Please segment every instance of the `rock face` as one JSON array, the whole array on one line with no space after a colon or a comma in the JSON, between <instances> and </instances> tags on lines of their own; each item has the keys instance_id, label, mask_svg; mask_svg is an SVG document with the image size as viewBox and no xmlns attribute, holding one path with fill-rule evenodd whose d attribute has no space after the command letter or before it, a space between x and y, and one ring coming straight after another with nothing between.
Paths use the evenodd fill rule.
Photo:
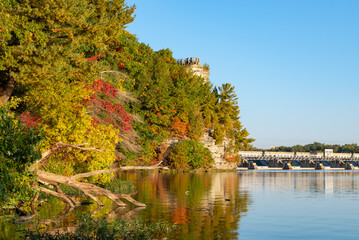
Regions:
<instances>
[{"instance_id":1,"label":"rock face","mask_svg":"<svg viewBox=\"0 0 359 240\"><path fill-rule=\"evenodd\" d=\"M204 146L208 148L212 154L213 159L214 157L215 162L213 165L214 168L219 169L232 169L237 168L237 164L235 163L230 163L225 160L224 157L226 147L224 146L228 145L229 142L226 138L221 145L215 145L215 140L207 133L205 133L202 138L201 141L204 145Z\"/></svg>"},{"instance_id":2,"label":"rock face","mask_svg":"<svg viewBox=\"0 0 359 240\"><path fill-rule=\"evenodd\" d=\"M201 77L204 78L204 82L207 82L209 78L209 71L203 68L201 65L197 64L192 64L194 65L189 65L188 67L193 73L193 74Z\"/></svg>"},{"instance_id":3,"label":"rock face","mask_svg":"<svg viewBox=\"0 0 359 240\"><path fill-rule=\"evenodd\" d=\"M226 147L229 143L229 139L225 139L222 144L218 145L215 144L215 140L207 133L206 134L205 132L200 141L203 143L206 148L208 148L211 153L214 159L215 163L211 166L216 169L234 169L238 167L236 163L227 162L224 158ZM173 139L168 139L165 141L165 145L166 149L173 146L177 144L180 140L175 138L171 138ZM164 154L166 156L167 154L168 153Z\"/></svg>"},{"instance_id":4,"label":"rock face","mask_svg":"<svg viewBox=\"0 0 359 240\"><path fill-rule=\"evenodd\" d=\"M177 63L180 65L186 66L188 71L194 72L193 73L193 74L201 77L204 79L204 82L207 82L209 78L209 68L205 68L200 65L200 58L196 57L189 57L187 58L177 59Z\"/></svg>"}]
</instances>

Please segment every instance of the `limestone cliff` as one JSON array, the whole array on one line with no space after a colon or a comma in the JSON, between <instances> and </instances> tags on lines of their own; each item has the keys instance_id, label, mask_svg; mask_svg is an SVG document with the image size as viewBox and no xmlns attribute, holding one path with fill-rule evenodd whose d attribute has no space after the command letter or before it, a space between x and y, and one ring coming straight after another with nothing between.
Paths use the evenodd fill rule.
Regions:
<instances>
[{"instance_id":1,"label":"limestone cliff","mask_svg":"<svg viewBox=\"0 0 359 240\"><path fill-rule=\"evenodd\" d=\"M210 150L215 161L213 165L213 168L218 169L232 169L237 168L237 164L235 163L231 163L227 162L224 158L225 150L226 150L226 146L230 142L226 139L225 139L222 144L216 145L215 143L215 139L211 137L208 133L205 133L202 138L201 141L204 145L206 147Z\"/></svg>"},{"instance_id":2,"label":"limestone cliff","mask_svg":"<svg viewBox=\"0 0 359 240\"><path fill-rule=\"evenodd\" d=\"M195 75L202 77L204 80L204 82L207 82L209 79L209 69L200 65L200 59L196 57L191 57L187 58L179 59L178 58L177 63L186 67L187 67L187 70L192 72Z\"/></svg>"},{"instance_id":3,"label":"limestone cliff","mask_svg":"<svg viewBox=\"0 0 359 240\"><path fill-rule=\"evenodd\" d=\"M208 133L204 133L200 141L204 144L205 147L209 149L215 162L214 163L212 167L215 169L232 169L237 168L237 164L232 162L232 163L226 161L224 158L225 151L227 146L229 142L228 139L225 139L222 144L216 145L215 142L214 138L210 137ZM172 139L167 139L164 143L163 149L169 150L169 148L177 144L180 140L176 138L170 138ZM167 156L168 152L164 154L161 154L161 156L165 156L164 158ZM162 160L163 158L159 159Z\"/></svg>"},{"instance_id":4,"label":"limestone cliff","mask_svg":"<svg viewBox=\"0 0 359 240\"><path fill-rule=\"evenodd\" d=\"M209 78L209 70L206 69L201 66L202 65L196 64L192 64L194 65L190 65L189 64L188 69L194 73L192 74L202 77L204 80L204 82L207 82Z\"/></svg>"}]
</instances>

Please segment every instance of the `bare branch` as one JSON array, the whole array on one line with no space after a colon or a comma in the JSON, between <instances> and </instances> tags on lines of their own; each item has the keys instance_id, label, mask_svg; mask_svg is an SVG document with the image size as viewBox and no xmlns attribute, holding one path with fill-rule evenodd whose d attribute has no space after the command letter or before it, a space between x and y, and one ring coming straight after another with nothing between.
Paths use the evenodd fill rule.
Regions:
<instances>
[{"instance_id":1,"label":"bare branch","mask_svg":"<svg viewBox=\"0 0 359 240\"><path fill-rule=\"evenodd\" d=\"M100 174L110 173L118 171L135 170L151 170L158 169L165 170L169 170L169 168L167 167L163 167L159 166L162 162L161 160L161 162L153 166L127 166L110 169L102 170L98 170L90 172L84 173L79 174L71 176L72 179L84 178Z\"/></svg>"},{"instance_id":2,"label":"bare branch","mask_svg":"<svg viewBox=\"0 0 359 240\"><path fill-rule=\"evenodd\" d=\"M116 168L112 169L100 170L98 170L86 173L83 173L71 176L71 178L75 180L79 178L84 178L100 174L110 173L118 171L118 169Z\"/></svg>"},{"instance_id":3,"label":"bare branch","mask_svg":"<svg viewBox=\"0 0 359 240\"><path fill-rule=\"evenodd\" d=\"M128 195L121 194L121 198L125 199L135 205L139 207L146 207L146 204L139 202L135 200L131 197Z\"/></svg>"},{"instance_id":4,"label":"bare branch","mask_svg":"<svg viewBox=\"0 0 359 240\"><path fill-rule=\"evenodd\" d=\"M110 71L103 71L99 74L101 74L101 79L104 80L104 76L107 74L111 74L121 78L125 80L128 80L129 78L129 76L124 73L118 71L112 70L108 70Z\"/></svg>"},{"instance_id":5,"label":"bare branch","mask_svg":"<svg viewBox=\"0 0 359 240\"><path fill-rule=\"evenodd\" d=\"M87 191L83 191L84 194L89 197L93 200L100 206L104 206L104 204L102 202L89 192Z\"/></svg>"},{"instance_id":6,"label":"bare branch","mask_svg":"<svg viewBox=\"0 0 359 240\"><path fill-rule=\"evenodd\" d=\"M50 195L54 196L61 199L62 200L66 203L72 208L76 207L75 206L73 203L66 195L58 193L48 189L42 187L38 188L43 192Z\"/></svg>"},{"instance_id":7,"label":"bare branch","mask_svg":"<svg viewBox=\"0 0 359 240\"><path fill-rule=\"evenodd\" d=\"M96 151L101 152L106 150L102 149L82 147L88 145L89 145L89 143L75 144L68 144L61 142L57 142L57 143L51 146L50 149L49 149L42 153L42 155L41 159L37 160L33 166L32 164L31 170L35 170L37 165L40 163L44 162L46 160L53 154L60 149L68 148L72 148L81 150L86 151Z\"/></svg>"},{"instance_id":8,"label":"bare branch","mask_svg":"<svg viewBox=\"0 0 359 240\"><path fill-rule=\"evenodd\" d=\"M144 170L163 169L168 170L168 167L161 167L162 161L153 166L127 166L103 170L99 170L91 172L78 174L70 177L47 172L38 169L34 166L42 161L58 150L64 148L73 148L83 150L105 151L95 148L88 148L83 146L90 145L86 143L73 145L74 144L66 144L62 142L58 142L48 150L44 152L41 159L36 164L32 166L32 170L36 170L37 181L50 187L54 186L56 192L43 187L38 188L43 192L59 198L70 206L70 208L74 208L78 203L71 199L63 192L59 186L60 183L77 189L83 192L87 196L94 200L99 206L103 206L103 203L95 196L105 196L121 207L128 206L119 199L124 199L138 207L145 207L146 205L133 199L132 197L136 192L129 194L116 194L108 190L90 183L77 181L78 178L84 178L100 174L116 172L116 171L137 170Z\"/></svg>"}]
</instances>

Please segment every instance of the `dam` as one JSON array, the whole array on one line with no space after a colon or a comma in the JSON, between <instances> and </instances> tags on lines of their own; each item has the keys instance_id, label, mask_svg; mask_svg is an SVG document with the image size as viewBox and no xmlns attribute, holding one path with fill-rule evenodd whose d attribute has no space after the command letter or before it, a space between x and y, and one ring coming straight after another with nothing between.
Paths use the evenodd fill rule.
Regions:
<instances>
[{"instance_id":1,"label":"dam","mask_svg":"<svg viewBox=\"0 0 359 240\"><path fill-rule=\"evenodd\" d=\"M242 161L239 167L251 169L257 169L258 167L281 168L287 170L293 169L293 167L306 168L313 168L319 170L324 170L325 168L353 170L359 167L359 153L334 153L329 150L320 153L312 152L283 152L261 151L240 151L239 155Z\"/></svg>"}]
</instances>

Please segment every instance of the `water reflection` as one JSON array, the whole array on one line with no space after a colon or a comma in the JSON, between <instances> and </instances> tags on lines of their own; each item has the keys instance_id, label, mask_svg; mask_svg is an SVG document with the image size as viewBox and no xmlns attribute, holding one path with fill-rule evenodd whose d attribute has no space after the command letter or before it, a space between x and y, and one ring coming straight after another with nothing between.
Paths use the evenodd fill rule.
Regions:
<instances>
[{"instance_id":1,"label":"water reflection","mask_svg":"<svg viewBox=\"0 0 359 240\"><path fill-rule=\"evenodd\" d=\"M147 219L152 221L165 220L176 223L181 227L181 231L171 235L168 239L321 239L355 239L359 234L357 219L359 215L359 208L355 207L359 199L359 171L249 171L241 172L176 173L140 172L124 172L117 176L121 179L134 182L139 193L133 197L137 200L146 204L147 208L120 208L103 198L100 200L105 203L105 207L98 209L96 204L79 207L62 218L58 218L66 207L60 200L49 198L49 203L39 209L40 222L54 222L48 227L58 230L72 229L76 216L85 212L92 212L97 216L107 215L109 219L118 218L129 216ZM17 226L10 221L0 217L0 239L17 239L19 234L14 231L31 225Z\"/></svg>"},{"instance_id":2,"label":"water reflection","mask_svg":"<svg viewBox=\"0 0 359 240\"><path fill-rule=\"evenodd\" d=\"M239 231L241 239L345 239L358 239L359 231L359 225L357 218L359 215L359 209L355 207L359 199L359 171L253 171L238 173L242 176L240 184L240 188L249 191L254 203L249 206L249 214L242 222Z\"/></svg>"},{"instance_id":3,"label":"water reflection","mask_svg":"<svg viewBox=\"0 0 359 240\"><path fill-rule=\"evenodd\" d=\"M93 212L96 216L107 215L110 219L128 216L142 218L153 221L162 220L166 220L179 225L182 230L173 234L169 239L238 239L238 229L241 218L248 210L248 206L250 202L249 194L247 190L240 190L239 186L242 176L235 172L211 173L179 173L173 174L169 173L147 172L125 172L117 176L118 178L129 181L133 181L137 187L138 193L135 197L138 201L148 204L146 208L119 208L102 198L101 201L105 203L105 207L98 209L96 204L79 207L65 216L60 216L61 212L65 210L65 205L60 201L53 198L49 198L49 203L45 206L39 209L40 223L44 224L52 222L48 227L50 232L69 230L73 230L73 225L77 215L87 212ZM0 233L0 239L17 239L20 235L14 231L28 227L34 227L30 224L19 226L15 226L12 222L0 220L0 229L4 229Z\"/></svg>"},{"instance_id":4,"label":"water reflection","mask_svg":"<svg viewBox=\"0 0 359 240\"><path fill-rule=\"evenodd\" d=\"M327 195L340 194L346 192L355 193L359 193L359 181L357 181L359 177L359 171L257 171L253 172L244 172L240 173L243 177L241 178L240 187L244 189L249 189L252 191L269 191L274 192L291 191L323 194Z\"/></svg>"},{"instance_id":5,"label":"water reflection","mask_svg":"<svg viewBox=\"0 0 359 240\"><path fill-rule=\"evenodd\" d=\"M239 191L239 185L241 176L235 172L215 173L182 173L176 174L144 173L134 172L122 174L120 177L125 180L137 180L137 186L139 193L138 200L147 204L147 208L137 214L140 216L152 220L164 219L178 224L182 229L180 233L173 234L170 239L235 239L239 236L237 231L240 220L244 213L248 211L249 197L248 191Z\"/></svg>"}]
</instances>

